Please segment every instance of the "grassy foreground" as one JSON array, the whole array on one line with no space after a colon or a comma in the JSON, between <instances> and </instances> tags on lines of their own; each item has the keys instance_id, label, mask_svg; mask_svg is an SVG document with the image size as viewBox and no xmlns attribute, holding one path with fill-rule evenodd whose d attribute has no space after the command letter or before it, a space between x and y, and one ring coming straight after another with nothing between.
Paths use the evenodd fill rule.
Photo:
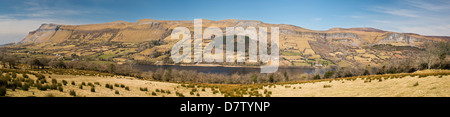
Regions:
<instances>
[{"instance_id":1,"label":"grassy foreground","mask_svg":"<svg viewBox=\"0 0 450 117\"><path fill-rule=\"evenodd\" d=\"M450 96L450 70L430 70L420 71L412 73L376 75L367 76L320 80L271 84L252 84L248 85L230 84L207 84L177 83L143 80L137 78L90 71L78 70L68 70L54 69L34 71L26 71L6 69L0 69L2 72L2 77L8 77L10 81L18 82L22 81L21 86L13 85L16 88L7 88L5 96L12 97L71 97L75 96L80 97L224 97L321 97L332 97L336 96L343 97L446 97ZM24 89L25 85L33 80L28 89Z\"/></svg>"}]
</instances>

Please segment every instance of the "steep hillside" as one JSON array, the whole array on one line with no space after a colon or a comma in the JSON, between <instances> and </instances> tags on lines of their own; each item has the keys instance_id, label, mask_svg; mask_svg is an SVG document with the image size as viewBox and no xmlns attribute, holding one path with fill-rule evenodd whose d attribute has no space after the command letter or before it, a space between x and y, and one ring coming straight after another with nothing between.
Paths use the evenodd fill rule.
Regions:
<instances>
[{"instance_id":1,"label":"steep hillside","mask_svg":"<svg viewBox=\"0 0 450 117\"><path fill-rule=\"evenodd\" d=\"M207 27L213 26L221 28L225 33L225 27L279 27L280 31L280 51L282 59L281 66L317 66L337 64L345 65L357 62L376 65L385 60L396 58L400 58L406 54L416 52L418 48L423 48L425 42L450 42L449 37L441 37L423 36L416 34L391 32L372 28L335 28L325 31L316 31L303 28L296 26L284 24L268 24L260 21L248 20L239 20L230 19L218 21L203 20L203 30ZM84 56L94 60L107 61L111 61L121 63L131 60L146 61L152 63L163 61L166 63L171 63L169 58L171 46L177 42L170 39L170 34L175 27L181 26L189 28L193 34L193 21L171 21L144 19L136 22L137 23L120 21L98 24L76 25L43 24L37 30L30 32L28 36L20 42L22 47L27 48L27 52L31 51L36 52L45 53L45 55L70 57L77 56ZM393 51L373 49L377 45L383 45L395 46L410 47L413 49L406 49ZM268 30L268 37L270 37L270 30Z\"/></svg>"}]
</instances>

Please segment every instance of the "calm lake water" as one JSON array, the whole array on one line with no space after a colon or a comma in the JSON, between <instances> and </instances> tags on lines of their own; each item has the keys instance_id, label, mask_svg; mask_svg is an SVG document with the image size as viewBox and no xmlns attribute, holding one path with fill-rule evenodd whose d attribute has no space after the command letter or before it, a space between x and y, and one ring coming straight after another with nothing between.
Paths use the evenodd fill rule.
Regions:
<instances>
[{"instance_id":1,"label":"calm lake water","mask_svg":"<svg viewBox=\"0 0 450 117\"><path fill-rule=\"evenodd\" d=\"M237 67L232 67L212 66L189 66L169 65L135 65L137 66L132 66L135 68L145 72L150 71L155 71L161 68L166 69L170 68L173 70L196 70L197 72L204 73L210 73L221 74L230 75L236 73L242 74L253 73L260 73L260 68ZM283 67L278 68L278 72L284 73L285 71L288 73L314 73L316 69L314 68L307 68L291 67L287 68ZM323 70L318 72L323 73Z\"/></svg>"}]
</instances>

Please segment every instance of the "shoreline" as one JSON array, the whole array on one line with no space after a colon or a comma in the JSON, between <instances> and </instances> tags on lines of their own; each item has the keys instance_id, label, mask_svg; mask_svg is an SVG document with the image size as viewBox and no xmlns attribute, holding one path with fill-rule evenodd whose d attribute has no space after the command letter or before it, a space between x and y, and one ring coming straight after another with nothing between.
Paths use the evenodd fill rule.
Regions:
<instances>
[{"instance_id":1,"label":"shoreline","mask_svg":"<svg viewBox=\"0 0 450 117\"><path fill-rule=\"evenodd\" d=\"M199 67L221 67L234 68L232 67L239 68L259 68L262 66L240 66L228 65L212 64L165 64L161 65L154 65L157 66L182 66ZM322 67L311 67L295 66L280 66L277 68L298 68L307 69L311 69L324 68Z\"/></svg>"}]
</instances>

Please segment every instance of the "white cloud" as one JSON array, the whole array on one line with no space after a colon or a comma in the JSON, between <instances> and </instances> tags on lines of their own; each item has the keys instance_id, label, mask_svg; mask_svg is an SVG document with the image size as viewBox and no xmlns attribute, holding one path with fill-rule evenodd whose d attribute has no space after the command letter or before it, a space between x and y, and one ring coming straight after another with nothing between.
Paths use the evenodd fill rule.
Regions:
<instances>
[{"instance_id":1,"label":"white cloud","mask_svg":"<svg viewBox=\"0 0 450 117\"><path fill-rule=\"evenodd\" d=\"M414 13L414 11L403 9L397 9L395 10L388 10L382 11L382 12L390 14L400 16L411 17L415 18L420 16L416 15L416 13Z\"/></svg>"},{"instance_id":2,"label":"white cloud","mask_svg":"<svg viewBox=\"0 0 450 117\"><path fill-rule=\"evenodd\" d=\"M78 7L65 3L65 1L59 1L33 0L23 1L23 4L19 4L15 6L11 6L10 14L0 14L0 44L8 43L13 42L17 42L24 38L29 32L37 29L40 25L44 23L65 24L71 25L80 24L84 24L88 22L76 21L70 19L66 20L71 16L78 15L85 15L91 13L94 11L104 11L102 10L96 10L85 8ZM11 11L16 11L14 13ZM69 6L71 7L64 7Z\"/></svg>"},{"instance_id":3,"label":"white cloud","mask_svg":"<svg viewBox=\"0 0 450 117\"><path fill-rule=\"evenodd\" d=\"M322 18L315 18L312 20L317 21L322 21Z\"/></svg>"},{"instance_id":4,"label":"white cloud","mask_svg":"<svg viewBox=\"0 0 450 117\"><path fill-rule=\"evenodd\" d=\"M431 26L410 27L398 27L399 30L403 32L414 32L419 33L423 35L432 35L436 36L445 35L450 35L450 25L429 25Z\"/></svg>"},{"instance_id":5,"label":"white cloud","mask_svg":"<svg viewBox=\"0 0 450 117\"><path fill-rule=\"evenodd\" d=\"M398 17L398 16L405 17L420 17L417 14L419 13L413 10L407 9L400 7L392 6L394 7L384 6L377 6L372 8L371 9L371 10L377 12L387 14Z\"/></svg>"},{"instance_id":6,"label":"white cloud","mask_svg":"<svg viewBox=\"0 0 450 117\"><path fill-rule=\"evenodd\" d=\"M8 43L13 42L17 42L24 38L28 33L29 32L37 29L41 24L46 23L65 24L81 24L81 22L64 20L54 19L0 19L0 44Z\"/></svg>"}]
</instances>

